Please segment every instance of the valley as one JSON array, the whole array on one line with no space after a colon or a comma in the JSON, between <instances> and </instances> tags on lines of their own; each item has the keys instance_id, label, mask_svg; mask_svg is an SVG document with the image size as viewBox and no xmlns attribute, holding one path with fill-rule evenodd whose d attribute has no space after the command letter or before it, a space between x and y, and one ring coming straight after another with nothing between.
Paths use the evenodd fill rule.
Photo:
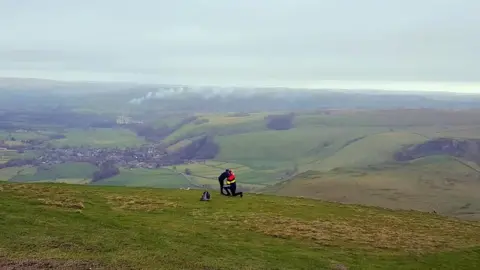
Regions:
<instances>
[{"instance_id":1,"label":"valley","mask_svg":"<svg viewBox=\"0 0 480 270\"><path fill-rule=\"evenodd\" d=\"M0 113L0 180L12 182L52 182L95 185L218 190L217 176L228 167L236 171L241 189L247 192L306 197L345 203L364 204L392 208L420 210L469 219L480 219L480 205L476 194L480 177L480 153L477 142L480 138L480 111L474 107L452 109L442 103L435 107L392 108L376 107L370 103L362 103L368 108L357 109L336 105L331 108L291 109L287 103L257 111L253 108L234 112L213 110L201 112L181 107L167 111L157 106L163 99L147 99L140 104L128 102L137 93L132 90L118 90L114 100L124 102L124 109L106 105L99 111L97 101L108 105L106 93L100 93L95 96L62 96L63 108L53 104L42 108L32 106L28 109L5 107ZM197 102L208 104L213 100L198 101L185 93L169 101L189 104ZM404 95L391 96L398 103ZM309 98L323 98L322 92ZM344 98L346 94L339 94L338 99ZM329 93L331 99L336 94ZM89 102L78 103L82 99Z\"/></svg>"}]
</instances>

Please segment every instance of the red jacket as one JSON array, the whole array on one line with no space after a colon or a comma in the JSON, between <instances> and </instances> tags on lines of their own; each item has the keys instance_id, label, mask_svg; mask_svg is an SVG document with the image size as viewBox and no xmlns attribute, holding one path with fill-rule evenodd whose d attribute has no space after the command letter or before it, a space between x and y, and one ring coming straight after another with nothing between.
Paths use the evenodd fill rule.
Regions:
<instances>
[{"instance_id":1,"label":"red jacket","mask_svg":"<svg viewBox=\"0 0 480 270\"><path fill-rule=\"evenodd\" d=\"M227 178L227 183L229 184L234 183L236 178L234 173L232 171L229 176Z\"/></svg>"}]
</instances>

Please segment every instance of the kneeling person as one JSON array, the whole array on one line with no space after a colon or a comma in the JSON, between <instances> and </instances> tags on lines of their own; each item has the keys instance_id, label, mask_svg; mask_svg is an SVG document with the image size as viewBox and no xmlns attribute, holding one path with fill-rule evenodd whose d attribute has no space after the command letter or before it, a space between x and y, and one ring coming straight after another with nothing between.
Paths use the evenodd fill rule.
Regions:
<instances>
[{"instance_id":1,"label":"kneeling person","mask_svg":"<svg viewBox=\"0 0 480 270\"><path fill-rule=\"evenodd\" d=\"M230 169L229 174L226 180L226 184L229 185L225 188L229 190L230 190L231 195L234 196L240 195L240 197L243 197L243 192L236 192L236 178L234 173L233 173Z\"/></svg>"}]
</instances>

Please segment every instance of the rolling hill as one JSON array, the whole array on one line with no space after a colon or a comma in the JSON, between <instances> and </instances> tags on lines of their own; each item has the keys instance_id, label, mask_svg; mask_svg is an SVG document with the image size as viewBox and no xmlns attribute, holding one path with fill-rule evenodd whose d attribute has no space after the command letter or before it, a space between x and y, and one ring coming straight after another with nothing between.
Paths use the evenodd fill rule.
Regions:
<instances>
[{"instance_id":1,"label":"rolling hill","mask_svg":"<svg viewBox=\"0 0 480 270\"><path fill-rule=\"evenodd\" d=\"M210 202L199 202L201 192L195 191L116 187L99 187L79 185L0 183L1 202L0 239L0 268L13 269L206 269L430 269L475 269L480 267L480 226L478 222L463 221L415 211L398 211L354 205L345 205L314 200L250 194L242 198L229 198L214 194Z\"/></svg>"},{"instance_id":2,"label":"rolling hill","mask_svg":"<svg viewBox=\"0 0 480 270\"><path fill-rule=\"evenodd\" d=\"M341 168L326 172L316 171L309 171L298 175L292 179L279 183L264 189L263 192L285 196L301 196L345 203L373 205L397 209L412 209L431 212L468 219L480 219L480 198L478 194L480 187L480 170L476 165L450 156L431 156L400 164L396 163L386 164L364 168Z\"/></svg>"}]
</instances>

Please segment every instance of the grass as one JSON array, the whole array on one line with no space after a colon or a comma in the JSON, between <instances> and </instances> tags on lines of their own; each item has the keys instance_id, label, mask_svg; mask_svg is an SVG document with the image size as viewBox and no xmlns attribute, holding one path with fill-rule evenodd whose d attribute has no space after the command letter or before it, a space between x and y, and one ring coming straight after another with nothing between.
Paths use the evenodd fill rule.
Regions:
<instances>
[{"instance_id":1,"label":"grass","mask_svg":"<svg viewBox=\"0 0 480 270\"><path fill-rule=\"evenodd\" d=\"M26 176L32 175L35 173L36 169L33 167L10 167L6 168L0 169L0 180L6 181L9 180L14 177L19 176L28 175Z\"/></svg>"},{"instance_id":2,"label":"grass","mask_svg":"<svg viewBox=\"0 0 480 270\"><path fill-rule=\"evenodd\" d=\"M323 169L328 170L339 167L363 167L388 162L394 162L393 157L394 153L404 146L426 142L424 141L429 140L423 136L414 133L404 132L385 132L364 137L354 142L343 147L334 154L326 158L313 163L309 167L316 170Z\"/></svg>"},{"instance_id":3,"label":"grass","mask_svg":"<svg viewBox=\"0 0 480 270\"><path fill-rule=\"evenodd\" d=\"M93 184L100 185L126 186L145 187L152 187L175 188L188 187L192 184L183 176L171 170L165 169L150 169L136 168L134 169L121 169L121 173L115 177L109 178L95 183Z\"/></svg>"},{"instance_id":4,"label":"grass","mask_svg":"<svg viewBox=\"0 0 480 270\"><path fill-rule=\"evenodd\" d=\"M430 138L444 137L480 138L480 123L477 111L396 110L385 110L381 111L335 111L328 115L311 113L298 114L294 122L295 128L284 131L266 130L264 119L266 113L235 117L223 114L212 114L198 115L209 122L200 124L190 123L167 138L167 142L185 138L169 148L171 152L189 143L188 138L204 134L215 134L215 141L221 148L214 160L244 165L248 170L239 172L243 183L261 186L273 184L283 177L286 170L297 168L300 173L310 170L327 172L340 168L352 168L368 170L368 167L393 162L393 154L406 145L422 143ZM208 168L194 167L197 165L188 165L199 174L192 179L202 184L211 183L218 174L216 168L210 173Z\"/></svg>"},{"instance_id":5,"label":"grass","mask_svg":"<svg viewBox=\"0 0 480 270\"><path fill-rule=\"evenodd\" d=\"M4 140L8 141L13 137L17 141L33 139L40 139L47 138L47 133L39 131L20 131L8 132L0 130L0 140Z\"/></svg>"},{"instance_id":6,"label":"grass","mask_svg":"<svg viewBox=\"0 0 480 270\"><path fill-rule=\"evenodd\" d=\"M480 265L480 223L463 221L412 211L395 211L351 205L342 205L305 199L277 197L249 194L243 198L229 198L214 195L211 202L199 202L199 191L165 190L137 188L83 186L51 184L0 184L2 195L0 230L5 233L0 234L0 266L18 266L27 261L31 265L73 268L110 269L392 269L477 269Z\"/></svg>"},{"instance_id":7,"label":"grass","mask_svg":"<svg viewBox=\"0 0 480 270\"><path fill-rule=\"evenodd\" d=\"M424 211L437 211L437 213L469 219L480 219L480 200L478 196L480 173L456 159L446 156L435 156L418 160L405 164L379 165L368 168L348 169L338 169L328 172L311 171L300 175L293 179L267 188L264 192L292 196L302 196L338 202L373 205L397 209L412 209Z\"/></svg>"},{"instance_id":8,"label":"grass","mask_svg":"<svg viewBox=\"0 0 480 270\"><path fill-rule=\"evenodd\" d=\"M191 144L192 142L193 141L189 139L185 139L178 142L169 146L166 150L168 151L166 152L174 152Z\"/></svg>"},{"instance_id":9,"label":"grass","mask_svg":"<svg viewBox=\"0 0 480 270\"><path fill-rule=\"evenodd\" d=\"M137 146L141 145L145 143L144 139L137 137L135 133L129 130L117 128L113 129L107 128L86 129L88 130L78 129L71 129L67 131L65 139L54 140L53 144L58 147L67 145L70 146L84 146L97 147L112 148L117 147L121 148Z\"/></svg>"},{"instance_id":10,"label":"grass","mask_svg":"<svg viewBox=\"0 0 480 270\"><path fill-rule=\"evenodd\" d=\"M191 170L192 177L190 178L200 185L212 185L216 187L218 184L218 176L227 168L233 169L236 174L239 185L244 187L257 188L264 187L265 185L274 182L275 171L258 171L246 166L239 164L227 162L208 161L204 163L187 164L167 167L183 173L187 169Z\"/></svg>"},{"instance_id":11,"label":"grass","mask_svg":"<svg viewBox=\"0 0 480 270\"><path fill-rule=\"evenodd\" d=\"M1 149L0 152L0 163L5 163L9 161L10 159L17 158L20 156L15 150L5 150Z\"/></svg>"},{"instance_id":12,"label":"grass","mask_svg":"<svg viewBox=\"0 0 480 270\"><path fill-rule=\"evenodd\" d=\"M47 167L38 167L34 173L16 175L9 180L13 181L28 182L45 181L56 181L60 179L91 179L94 172L98 170L98 168L90 163L78 162L71 162L69 163L57 164Z\"/></svg>"},{"instance_id":13,"label":"grass","mask_svg":"<svg viewBox=\"0 0 480 270\"><path fill-rule=\"evenodd\" d=\"M204 119L209 121L207 122L199 124L194 122L183 126L172 134L170 135L164 140L167 144L179 140L198 136L203 134L226 135L254 132L257 131L266 130L265 124L263 118L266 114L260 113L242 117L235 117L227 115L213 114L199 115L199 119Z\"/></svg>"},{"instance_id":14,"label":"grass","mask_svg":"<svg viewBox=\"0 0 480 270\"><path fill-rule=\"evenodd\" d=\"M290 166L295 162L304 163L317 160L334 154L346 144L350 141L386 130L381 128L326 128L314 127L312 128L297 128L284 131L275 131L273 130L217 137L216 140L220 147L220 152L216 158L219 160L226 160L242 164L259 169L275 169Z\"/></svg>"}]
</instances>

